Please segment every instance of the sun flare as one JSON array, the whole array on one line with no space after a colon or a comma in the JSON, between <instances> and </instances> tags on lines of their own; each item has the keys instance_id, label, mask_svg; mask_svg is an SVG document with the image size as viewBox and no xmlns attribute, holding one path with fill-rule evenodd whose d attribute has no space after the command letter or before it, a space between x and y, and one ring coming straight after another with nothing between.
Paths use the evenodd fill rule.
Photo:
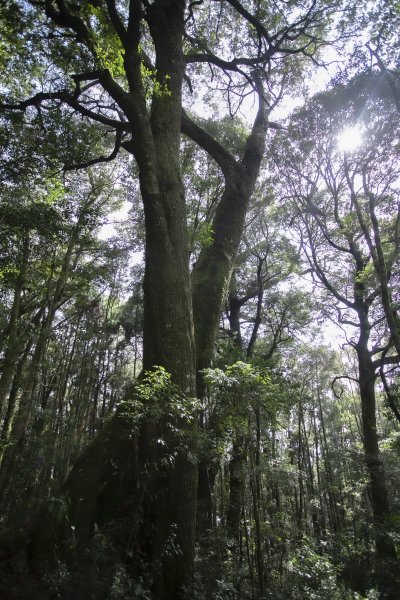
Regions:
<instances>
[{"instance_id":1,"label":"sun flare","mask_svg":"<svg viewBox=\"0 0 400 600\"><path fill-rule=\"evenodd\" d=\"M354 126L343 129L337 137L337 142L339 150L345 152L350 152L357 149L362 143L363 139L362 132L359 126Z\"/></svg>"}]
</instances>

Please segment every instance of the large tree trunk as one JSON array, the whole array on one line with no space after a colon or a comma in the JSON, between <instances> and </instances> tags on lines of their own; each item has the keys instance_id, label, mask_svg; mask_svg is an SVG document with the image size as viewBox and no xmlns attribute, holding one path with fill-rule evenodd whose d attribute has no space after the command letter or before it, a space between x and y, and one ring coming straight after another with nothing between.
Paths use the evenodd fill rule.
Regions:
<instances>
[{"instance_id":1,"label":"large tree trunk","mask_svg":"<svg viewBox=\"0 0 400 600\"><path fill-rule=\"evenodd\" d=\"M359 313L361 325L360 335L356 348L358 359L360 396L361 400L363 433L363 441L365 460L370 482L370 492L375 532L376 554L376 580L383 598L394 600L398 597L397 581L395 576L396 554L394 544L387 531L389 523L390 511L386 487L385 474L379 450L376 415L375 380L376 376L370 353L368 349L369 328L365 317Z\"/></svg>"},{"instance_id":2,"label":"large tree trunk","mask_svg":"<svg viewBox=\"0 0 400 600\"><path fill-rule=\"evenodd\" d=\"M129 94L122 90L105 70L100 77L101 83L123 108L134 133L126 148L136 159L144 208L146 237L145 252L143 360L144 372L160 365L170 373L173 382L187 398L195 397L195 354L185 201L179 163L179 141L181 117L181 90L184 68L182 49L185 4L183 0L158 0L148 5L146 17L154 43L156 59L155 68L161 90L167 87L168 92L154 93L150 112L143 80L140 47L142 8L140 3L131 2L129 41L125 54L125 67L130 87ZM86 546L96 524L101 527L124 515L128 520L127 543L135 553L130 564L133 574L151 574L153 599L175 600L181 596L183 584L189 580L193 566L197 479L197 469L193 457L193 448L179 448L168 465L158 462L157 437L166 424L163 416L144 419L139 434L135 434L131 419L121 409L103 428L79 459L60 491L67 507L67 516L61 519L47 507L42 510L31 535L30 554L37 566L70 555L71 525L76 543L74 552ZM195 425L181 422L188 440L195 440Z\"/></svg>"},{"instance_id":3,"label":"large tree trunk","mask_svg":"<svg viewBox=\"0 0 400 600\"><path fill-rule=\"evenodd\" d=\"M181 89L184 70L182 43L184 16L184 2L172 2L166 0L154 4L149 11L149 24L155 44L157 75L162 83L168 79L169 95L153 97L150 126L154 147L152 177L149 181L149 167L143 163L142 147L133 147L139 167L139 175L145 215L146 242L145 253L143 365L145 371L161 364L171 375L173 381L187 397L195 397L195 353L191 298L185 196L180 174L179 140L181 117ZM172 466L161 468L144 499L142 532L146 538L145 553L151 565L162 564L160 575L156 576L153 592L155 598L168 600L178 598L182 592L182 585L189 580L193 566L197 478L197 469L189 452L179 451ZM139 460L141 465L153 460L155 434L162 423L146 422L141 432L139 444ZM188 437L194 438L194 426L186 425ZM170 552L171 540L177 546L177 552Z\"/></svg>"},{"instance_id":4,"label":"large tree trunk","mask_svg":"<svg viewBox=\"0 0 400 600\"><path fill-rule=\"evenodd\" d=\"M160 365L170 373L174 384L188 397L196 396L196 363L184 195L179 166L179 136L181 125L181 91L184 69L182 42L184 27L184 0L157 0L146 5L144 18L142 3L131 0L128 29L124 35L124 64L129 92L118 84L106 68L99 72L98 81L120 107L132 132L132 139L123 146L134 155L137 164L145 216L146 243L145 250L143 361L145 371ZM68 556L72 525L78 548L84 548L96 525L103 526L119 516L128 503L135 527L137 557L135 571L140 557L153 578L153 598L167 600L180 598L183 584L190 576L193 563L197 473L190 451L179 450L169 467L157 465L156 436L165 423L160 416L159 422L145 420L136 438L129 418L119 411L81 456L60 492L66 501L68 519L60 519L47 507L41 512L30 537L31 557L38 564L62 557L62 549ZM219 314L242 231L247 207L263 155L266 124L265 103L261 89L259 112L241 164L229 157L225 193L217 210L214 225L214 244L200 259L193 281L198 369L210 365ZM147 21L154 46L155 72L161 93L154 93L150 109L144 80L142 48L143 18ZM86 41L93 53L93 46L79 17L70 15L63 2L56 6L46 2L47 16L61 26L73 29L81 41ZM186 438L194 438L194 426L185 423ZM143 475L151 469L148 485L143 484ZM117 486L116 494L111 494L111 484Z\"/></svg>"}]
</instances>

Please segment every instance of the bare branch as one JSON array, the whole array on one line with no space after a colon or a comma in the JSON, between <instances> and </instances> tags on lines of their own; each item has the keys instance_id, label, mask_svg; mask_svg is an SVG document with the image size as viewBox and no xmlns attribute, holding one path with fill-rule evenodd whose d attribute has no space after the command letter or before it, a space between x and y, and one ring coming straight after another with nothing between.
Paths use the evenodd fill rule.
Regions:
<instances>
[{"instance_id":1,"label":"bare branch","mask_svg":"<svg viewBox=\"0 0 400 600\"><path fill-rule=\"evenodd\" d=\"M116 131L115 145L113 150L109 156L100 156L94 159L81 163L73 164L64 166L63 170L64 172L86 168L93 165L103 163L110 162L116 158L121 147L122 143L122 131Z\"/></svg>"},{"instance_id":2,"label":"bare branch","mask_svg":"<svg viewBox=\"0 0 400 600\"><path fill-rule=\"evenodd\" d=\"M357 384L359 384L359 380L347 375L343 375L339 376L336 376L331 382L331 388L335 397L338 399L340 399L343 393L343 387L342 389L339 395L338 393L337 393L335 388L335 384L338 380L345 379L355 382Z\"/></svg>"}]
</instances>

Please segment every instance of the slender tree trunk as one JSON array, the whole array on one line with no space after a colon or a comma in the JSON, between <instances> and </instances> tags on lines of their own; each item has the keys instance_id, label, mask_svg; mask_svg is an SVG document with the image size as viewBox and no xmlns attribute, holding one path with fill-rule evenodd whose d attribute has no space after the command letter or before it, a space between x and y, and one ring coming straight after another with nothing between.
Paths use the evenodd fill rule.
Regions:
<instances>
[{"instance_id":1,"label":"slender tree trunk","mask_svg":"<svg viewBox=\"0 0 400 600\"><path fill-rule=\"evenodd\" d=\"M306 484L308 497L312 502L309 501L311 518L312 522L314 539L318 542L321 537L321 530L319 516L319 510L313 501L315 500L317 495L316 492L314 480L313 464L310 446L310 431L307 432L304 416L304 410L301 415L303 435L304 439L305 467L307 475L307 480Z\"/></svg>"},{"instance_id":2,"label":"slender tree trunk","mask_svg":"<svg viewBox=\"0 0 400 600\"><path fill-rule=\"evenodd\" d=\"M257 272L257 305L253 328L250 340L248 345L247 352L247 357L250 359L253 355L255 344L257 340L259 328L261 324L262 318L262 310L263 304L264 288L262 276L262 269L264 260L259 257L258 261Z\"/></svg>"},{"instance_id":3,"label":"slender tree trunk","mask_svg":"<svg viewBox=\"0 0 400 600\"><path fill-rule=\"evenodd\" d=\"M11 443L5 448L2 456L0 472L0 488L2 495L6 491L12 475L12 470L21 447L25 440L26 430L30 420L40 364L44 353L47 340L50 330L51 324L46 317L46 321L42 325L40 332L37 339L31 362L25 376L24 388L19 402L18 411L12 423L11 430L9 437Z\"/></svg>"},{"instance_id":4,"label":"slender tree trunk","mask_svg":"<svg viewBox=\"0 0 400 600\"><path fill-rule=\"evenodd\" d=\"M337 534L340 530L340 522L337 516L337 507L336 496L334 490L335 484L330 457L330 453L326 430L325 419L323 412L319 386L317 386L318 410L319 414L319 418L321 425L323 437L322 438L322 453L326 475L328 482L328 488L327 492L329 509L328 513L331 526L333 532Z\"/></svg>"},{"instance_id":5,"label":"slender tree trunk","mask_svg":"<svg viewBox=\"0 0 400 600\"><path fill-rule=\"evenodd\" d=\"M213 492L218 471L218 466L206 460L200 460L198 469L197 514L197 532L200 537L208 530L214 529L216 525L216 513L213 498Z\"/></svg>"},{"instance_id":6,"label":"slender tree trunk","mask_svg":"<svg viewBox=\"0 0 400 600\"><path fill-rule=\"evenodd\" d=\"M303 402L302 395L299 399L298 411L297 434L298 439L297 454L298 487L298 499L297 522L299 536L303 532L305 519L304 491L302 470L303 464L303 444L301 422L302 422Z\"/></svg>"},{"instance_id":7,"label":"slender tree trunk","mask_svg":"<svg viewBox=\"0 0 400 600\"><path fill-rule=\"evenodd\" d=\"M235 345L242 351L242 341L240 321L240 311L244 303L244 301L238 297L236 289L236 282L235 271L233 271L231 276L229 294L228 300L229 318L229 326Z\"/></svg>"},{"instance_id":8,"label":"slender tree trunk","mask_svg":"<svg viewBox=\"0 0 400 600\"><path fill-rule=\"evenodd\" d=\"M26 275L29 250L29 239L25 238L23 245L22 256L20 262L19 269L20 269L14 292L14 297L7 329L8 333L7 338L7 344L3 359L2 372L0 378L0 413L2 412L10 390L10 386L14 375L16 364L20 350L21 342L18 330L21 306L21 297Z\"/></svg>"},{"instance_id":9,"label":"slender tree trunk","mask_svg":"<svg viewBox=\"0 0 400 600\"><path fill-rule=\"evenodd\" d=\"M265 584L264 577L264 561L263 542L261 530L261 485L260 462L260 446L261 440L260 417L260 411L258 406L255 410L256 437L254 451L254 455L253 472L251 478L251 489L252 493L255 527L255 549L258 577L259 596L263 597Z\"/></svg>"},{"instance_id":10,"label":"slender tree trunk","mask_svg":"<svg viewBox=\"0 0 400 600\"><path fill-rule=\"evenodd\" d=\"M20 393L22 383L24 375L24 368L34 340L31 339L26 346L22 355L19 359L16 365L15 374L12 383L5 416L2 427L0 438L0 467L4 452L10 440L11 431L17 405L18 394Z\"/></svg>"},{"instance_id":11,"label":"slender tree trunk","mask_svg":"<svg viewBox=\"0 0 400 600\"><path fill-rule=\"evenodd\" d=\"M242 511L244 502L246 453L245 445L246 441L244 435L236 434L232 444L231 458L229 464L229 498L227 516L227 525L229 537L233 539L235 543L235 547L239 540L240 532L240 524Z\"/></svg>"}]
</instances>

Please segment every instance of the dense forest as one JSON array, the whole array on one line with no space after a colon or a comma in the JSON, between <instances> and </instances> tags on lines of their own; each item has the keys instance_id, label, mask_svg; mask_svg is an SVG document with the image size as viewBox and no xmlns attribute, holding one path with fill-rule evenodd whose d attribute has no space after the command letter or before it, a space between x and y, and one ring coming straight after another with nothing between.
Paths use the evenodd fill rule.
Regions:
<instances>
[{"instance_id":1,"label":"dense forest","mask_svg":"<svg viewBox=\"0 0 400 600\"><path fill-rule=\"evenodd\" d=\"M2 0L0 16L0 600L290 600L399 600L400 590L400 3L396 0L369 2L336 0Z\"/></svg>"}]
</instances>

